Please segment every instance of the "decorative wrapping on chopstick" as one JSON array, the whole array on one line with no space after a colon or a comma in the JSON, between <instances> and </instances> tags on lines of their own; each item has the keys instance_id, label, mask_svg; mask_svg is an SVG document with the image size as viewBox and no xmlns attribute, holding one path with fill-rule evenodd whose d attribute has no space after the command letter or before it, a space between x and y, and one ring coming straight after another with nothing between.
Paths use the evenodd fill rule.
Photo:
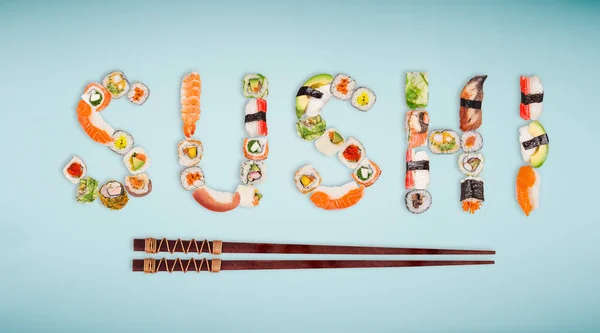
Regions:
<instances>
[{"instance_id":1,"label":"decorative wrapping on chopstick","mask_svg":"<svg viewBox=\"0 0 600 333\"><path fill-rule=\"evenodd\" d=\"M143 272L147 274L154 274L158 272L167 272L172 273L173 271L186 273L189 271L194 271L198 273L205 269L207 272L218 273L221 269L221 259L214 259L210 260L205 258L197 259L192 258L187 260L183 260L179 258L172 260L167 260L166 258L162 258L159 260L152 258L147 258L143 260Z\"/></svg>"},{"instance_id":2,"label":"decorative wrapping on chopstick","mask_svg":"<svg viewBox=\"0 0 600 333\"><path fill-rule=\"evenodd\" d=\"M146 253L153 254L161 252L168 252L172 254L176 252L182 252L186 254L193 252L200 254L205 252L204 248L206 247L206 252L215 255L221 254L223 245L222 241L217 240L211 241L206 240L199 241L194 239L188 240L183 240L179 239L173 240L169 240L165 238L158 240L154 238L146 238L144 241L144 250ZM212 248L210 247L212 242Z\"/></svg>"}]
</instances>

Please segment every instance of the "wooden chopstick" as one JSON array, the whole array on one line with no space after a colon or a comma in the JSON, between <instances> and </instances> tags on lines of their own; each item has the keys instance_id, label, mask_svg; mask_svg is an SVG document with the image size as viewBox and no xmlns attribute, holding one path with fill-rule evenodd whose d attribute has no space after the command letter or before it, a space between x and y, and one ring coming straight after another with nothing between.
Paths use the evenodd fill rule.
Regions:
<instances>
[{"instance_id":1,"label":"wooden chopstick","mask_svg":"<svg viewBox=\"0 0 600 333\"><path fill-rule=\"evenodd\" d=\"M411 267L446 266L479 265L485 265L494 264L494 261L445 261L423 260L311 260L234 260L207 259L205 258L199 259L164 259L145 258L147 259L133 259L132 271L137 272L143 272L148 274L152 274L160 272L198 272L205 271L214 273L225 270L270 270L293 269L327 269L350 268L378 268Z\"/></svg>"},{"instance_id":2,"label":"wooden chopstick","mask_svg":"<svg viewBox=\"0 0 600 333\"><path fill-rule=\"evenodd\" d=\"M217 240L212 241L206 240L197 240L193 239L187 240L175 239L169 240L165 238L160 239L150 238L144 239L134 239L133 245L134 251L143 251L147 253L159 253L163 252L176 253L196 253L200 254L205 252L215 255L223 253L259 254L320 254L343 255L492 255L497 252L493 250L469 250L447 249L413 248L377 247L361 246L312 245L300 244L253 243L224 242Z\"/></svg>"}]
</instances>

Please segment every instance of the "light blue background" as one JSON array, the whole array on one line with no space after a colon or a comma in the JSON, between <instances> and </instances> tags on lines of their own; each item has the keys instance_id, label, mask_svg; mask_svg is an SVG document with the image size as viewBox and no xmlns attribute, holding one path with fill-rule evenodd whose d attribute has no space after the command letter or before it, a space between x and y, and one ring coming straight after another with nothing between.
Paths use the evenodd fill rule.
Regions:
<instances>
[{"instance_id":1,"label":"light blue background","mask_svg":"<svg viewBox=\"0 0 600 333\"><path fill-rule=\"evenodd\" d=\"M599 227L594 125L600 120L598 105L600 6L584 1L473 3L354 1L249 2L117 1L86 2L0 1L0 125L3 141L0 240L0 332L181 332L185 330L231 332L591 332L600 330L598 281ZM131 259L145 256L132 251L132 238L147 236L220 239L230 241L316 243L497 249L495 266L367 270L225 272L218 274L162 274L151 276L131 272ZM431 187L434 203L428 214L413 216L404 209L404 72L414 70L429 71L431 128L458 127L458 95L468 78L486 73L483 126L487 201L482 211L473 216L460 212L457 155L432 157ZM323 113L329 124L360 139L384 172L378 183L368 190L361 204L344 212L317 211L295 188L291 179L296 168L308 161L316 166L330 186L349 180L347 170L334 158L322 157L313 146L295 136L293 102L297 89L311 74L346 72L377 93L377 105L365 115L333 99ZM195 69L203 78L202 115L196 135L205 143L204 169L212 188L232 191L238 182L245 99L241 96L240 81L245 73L261 72L270 78L269 119L270 152L268 182L261 187L266 197L258 209L216 214L200 208L180 186L176 147L181 137L179 94L181 76ZM123 99L114 101L102 116L117 129L127 129L150 154L154 193L143 199L133 198L124 210L113 213L98 203L83 206L74 202L75 187L62 177L62 167L74 153L82 157L97 180L123 179L127 172L118 156L88 139L77 124L74 108L86 82L99 81L110 70L123 70L132 81L139 80L149 85L152 94L144 107L136 107ZM540 75L546 92L542 119L551 139L550 157L540 171L542 178L541 208L526 219L514 199L514 177L521 163L516 130L525 123L519 116L519 75ZM223 259L257 258L240 255Z\"/></svg>"}]
</instances>

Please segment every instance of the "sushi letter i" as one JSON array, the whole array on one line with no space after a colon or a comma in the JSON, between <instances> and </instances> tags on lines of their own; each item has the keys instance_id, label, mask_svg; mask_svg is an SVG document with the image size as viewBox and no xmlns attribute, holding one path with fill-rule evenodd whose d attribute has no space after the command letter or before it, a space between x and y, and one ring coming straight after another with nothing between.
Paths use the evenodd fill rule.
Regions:
<instances>
[{"instance_id":1,"label":"sushi letter i","mask_svg":"<svg viewBox=\"0 0 600 333\"><path fill-rule=\"evenodd\" d=\"M192 191L192 196L198 204L208 210L215 212L227 212L239 207L254 207L258 206L263 196L255 186L265 182L267 171L265 161L269 154L267 119L267 111L268 79L260 74L249 74L244 77L242 88L243 96L248 99L244 112L244 125L247 135L242 144L243 155L247 160L242 162L239 175L241 184L232 192L219 191L211 188L206 184L205 176L200 164L204 152L202 141L193 138L200 115L201 80L199 73L193 72L184 76L181 86L181 114L185 139L178 144L179 164L185 168L180 173L181 186L188 191Z\"/></svg>"},{"instance_id":2,"label":"sushi letter i","mask_svg":"<svg viewBox=\"0 0 600 333\"><path fill-rule=\"evenodd\" d=\"M544 90L539 76L520 76L521 101L519 111L520 116L524 121L532 121L518 129L520 149L523 160L526 165L521 167L518 172L516 178L516 199L519 205L526 216L530 215L532 211L537 210L539 206L540 184L541 180L539 172L535 170L542 167L548 156L550 141L546 130L539 120L542 114L544 94Z\"/></svg>"},{"instance_id":3,"label":"sushi letter i","mask_svg":"<svg viewBox=\"0 0 600 333\"><path fill-rule=\"evenodd\" d=\"M340 210L349 208L357 204L362 200L366 188L373 185L378 179L382 172L379 166L373 161L367 158L366 149L359 140L353 137L347 137L334 127L327 128L327 123L321 115L321 111L332 98L345 102L349 101L356 110L366 112L372 108L376 101L376 95L371 89L364 87L359 87L355 79L345 74L337 74L335 77L329 74L318 74L307 80L297 91L295 112L297 117L296 128L297 136L306 141L313 141L317 150L327 156L337 156L341 163L349 169L352 180L342 185L336 186L324 186L319 172L310 164L304 165L297 170L294 176L294 182L299 192L306 195L310 194L309 198L315 207L326 210Z\"/></svg>"},{"instance_id":4,"label":"sushi letter i","mask_svg":"<svg viewBox=\"0 0 600 333\"><path fill-rule=\"evenodd\" d=\"M429 139L428 131L429 129L429 112L423 109L428 105L429 92L428 81L428 73L424 72L407 72L405 76L405 96L406 104L410 110L405 113L404 124L408 148L406 152L405 178L405 182L404 186L406 191L404 198L406 209L413 214L421 214L427 211L431 207L432 201L431 195L428 189L430 182L430 164L429 155L422 148L428 145Z\"/></svg>"}]
</instances>

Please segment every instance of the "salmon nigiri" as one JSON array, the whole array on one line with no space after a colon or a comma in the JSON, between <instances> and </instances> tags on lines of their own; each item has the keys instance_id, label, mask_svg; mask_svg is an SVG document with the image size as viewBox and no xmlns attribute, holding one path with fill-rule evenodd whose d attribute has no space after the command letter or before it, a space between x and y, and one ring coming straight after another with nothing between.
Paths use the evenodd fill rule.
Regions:
<instances>
[{"instance_id":1,"label":"salmon nigiri","mask_svg":"<svg viewBox=\"0 0 600 333\"><path fill-rule=\"evenodd\" d=\"M533 167L529 166L522 166L519 170L516 180L516 197L519 204L524 213L528 216L532 211L537 209L539 204L539 199L540 177Z\"/></svg>"},{"instance_id":2,"label":"salmon nigiri","mask_svg":"<svg viewBox=\"0 0 600 333\"><path fill-rule=\"evenodd\" d=\"M364 194L364 185L358 185L354 182L349 182L349 183L336 187L319 186L310 197L310 199L315 206L327 210L339 210L348 208L358 203L362 198Z\"/></svg>"}]
</instances>

